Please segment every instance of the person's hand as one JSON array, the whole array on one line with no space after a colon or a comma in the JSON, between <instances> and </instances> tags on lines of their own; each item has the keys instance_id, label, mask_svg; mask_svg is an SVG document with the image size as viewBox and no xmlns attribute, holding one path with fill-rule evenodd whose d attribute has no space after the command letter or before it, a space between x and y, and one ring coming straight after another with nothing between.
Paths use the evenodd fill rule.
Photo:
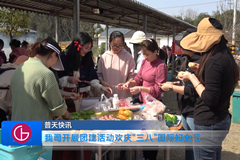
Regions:
<instances>
[{"instance_id":1,"label":"person's hand","mask_svg":"<svg viewBox=\"0 0 240 160\"><path fill-rule=\"evenodd\" d=\"M101 89L102 90L108 93L112 94L113 93L111 88L109 87L102 86Z\"/></svg>"},{"instance_id":2,"label":"person's hand","mask_svg":"<svg viewBox=\"0 0 240 160\"><path fill-rule=\"evenodd\" d=\"M69 76L68 78L68 82L72 84L77 84L78 82L82 82L78 79L80 78Z\"/></svg>"},{"instance_id":3,"label":"person's hand","mask_svg":"<svg viewBox=\"0 0 240 160\"><path fill-rule=\"evenodd\" d=\"M108 83L102 80L100 81L103 86L107 87L111 87Z\"/></svg>"},{"instance_id":4,"label":"person's hand","mask_svg":"<svg viewBox=\"0 0 240 160\"><path fill-rule=\"evenodd\" d=\"M124 83L120 83L114 87L119 90L123 90L123 87Z\"/></svg>"},{"instance_id":5,"label":"person's hand","mask_svg":"<svg viewBox=\"0 0 240 160\"><path fill-rule=\"evenodd\" d=\"M161 84L160 87L163 91L169 91L169 88L172 87L173 83L166 83L168 82Z\"/></svg>"},{"instance_id":6,"label":"person's hand","mask_svg":"<svg viewBox=\"0 0 240 160\"><path fill-rule=\"evenodd\" d=\"M128 90L131 86L132 88L131 84L131 81L124 83L123 86L123 90Z\"/></svg>"},{"instance_id":7,"label":"person's hand","mask_svg":"<svg viewBox=\"0 0 240 160\"><path fill-rule=\"evenodd\" d=\"M190 62L189 62L188 66L196 73L197 73L199 68L199 64L198 63Z\"/></svg>"},{"instance_id":8,"label":"person's hand","mask_svg":"<svg viewBox=\"0 0 240 160\"><path fill-rule=\"evenodd\" d=\"M79 95L80 94L75 93L71 93L70 98L74 100L78 100L80 98Z\"/></svg>"},{"instance_id":9,"label":"person's hand","mask_svg":"<svg viewBox=\"0 0 240 160\"><path fill-rule=\"evenodd\" d=\"M65 120L70 120L70 115L68 111L67 110L63 116L62 114L62 118Z\"/></svg>"},{"instance_id":10,"label":"person's hand","mask_svg":"<svg viewBox=\"0 0 240 160\"><path fill-rule=\"evenodd\" d=\"M167 83L166 81L166 84L170 84L173 85L174 83L169 81ZM165 84L165 83L161 83L164 84Z\"/></svg>"},{"instance_id":11,"label":"person's hand","mask_svg":"<svg viewBox=\"0 0 240 160\"><path fill-rule=\"evenodd\" d=\"M133 95L135 95L140 92L139 87L142 87L140 86L136 86L131 88L130 89L130 93Z\"/></svg>"},{"instance_id":12,"label":"person's hand","mask_svg":"<svg viewBox=\"0 0 240 160\"><path fill-rule=\"evenodd\" d=\"M190 77L192 74L188 72L189 73L178 75L178 79L182 81L189 81L190 79Z\"/></svg>"}]
</instances>

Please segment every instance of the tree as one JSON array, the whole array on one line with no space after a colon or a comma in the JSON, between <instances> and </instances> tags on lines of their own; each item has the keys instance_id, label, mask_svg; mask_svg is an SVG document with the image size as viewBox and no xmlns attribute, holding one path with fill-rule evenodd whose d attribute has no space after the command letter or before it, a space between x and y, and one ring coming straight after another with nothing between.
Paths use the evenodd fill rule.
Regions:
<instances>
[{"instance_id":1,"label":"tree","mask_svg":"<svg viewBox=\"0 0 240 160\"><path fill-rule=\"evenodd\" d=\"M41 38L45 38L49 36L54 37L55 37L56 24L55 23L56 17L49 15L34 13L30 13L29 18L30 16L29 27L31 29L36 30L38 34ZM60 25L59 40L62 41L71 41L73 38L74 37L73 32L73 20L71 19L60 17ZM86 32L92 37L94 36L95 32L94 33L95 30L93 26L94 24L92 23L80 21L80 31L84 31Z\"/></svg>"},{"instance_id":2,"label":"tree","mask_svg":"<svg viewBox=\"0 0 240 160\"><path fill-rule=\"evenodd\" d=\"M194 21L197 17L198 16L198 12L195 10L189 8L189 9L186 10L182 9L179 11L179 15L176 16L175 14L176 19L177 18L181 20L185 20L184 21L194 25Z\"/></svg>"},{"instance_id":3,"label":"tree","mask_svg":"<svg viewBox=\"0 0 240 160\"><path fill-rule=\"evenodd\" d=\"M71 19L65 18L61 18L60 21L60 37L59 35L60 41L71 41L73 38L73 20Z\"/></svg>"},{"instance_id":4,"label":"tree","mask_svg":"<svg viewBox=\"0 0 240 160\"><path fill-rule=\"evenodd\" d=\"M10 37L10 39L11 41L14 35L19 36L23 35L24 34L28 34L26 33L30 31L27 29L28 25L28 21L29 19L28 15L25 11L8 8L2 7L0 7L0 32L2 32L6 35Z\"/></svg>"},{"instance_id":5,"label":"tree","mask_svg":"<svg viewBox=\"0 0 240 160\"><path fill-rule=\"evenodd\" d=\"M42 39L49 37L47 36L54 37L55 37L55 17L43 14L33 13L31 13L29 14L30 20L28 25L30 29L36 30L39 37L44 38Z\"/></svg>"},{"instance_id":6,"label":"tree","mask_svg":"<svg viewBox=\"0 0 240 160\"><path fill-rule=\"evenodd\" d=\"M232 38L233 20L233 9L229 10L229 8L223 0L217 7L217 11L213 12L213 14L212 16L217 19L221 22L225 31L225 34L227 38L229 41L230 42ZM238 10L237 12L236 30L236 44L240 44L240 30L239 25L240 27L240 21L239 16L240 18L240 13Z\"/></svg>"},{"instance_id":7,"label":"tree","mask_svg":"<svg viewBox=\"0 0 240 160\"><path fill-rule=\"evenodd\" d=\"M197 26L202 19L208 17L212 17L207 13L201 12L203 13L200 13L194 21L194 25Z\"/></svg>"}]
</instances>

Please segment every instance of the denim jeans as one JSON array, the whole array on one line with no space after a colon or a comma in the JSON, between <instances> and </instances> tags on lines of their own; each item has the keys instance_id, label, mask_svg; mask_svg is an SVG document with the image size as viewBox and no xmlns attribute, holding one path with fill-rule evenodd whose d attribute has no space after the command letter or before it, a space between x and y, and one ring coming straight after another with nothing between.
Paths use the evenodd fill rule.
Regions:
<instances>
[{"instance_id":1,"label":"denim jeans","mask_svg":"<svg viewBox=\"0 0 240 160\"><path fill-rule=\"evenodd\" d=\"M195 127L194 122L194 118L188 117L182 115L181 117L182 121L182 123L184 130L194 130L194 125ZM194 160L194 156L193 147L191 146L187 147L185 147L185 160Z\"/></svg>"},{"instance_id":2,"label":"denim jeans","mask_svg":"<svg viewBox=\"0 0 240 160\"><path fill-rule=\"evenodd\" d=\"M222 121L209 126L205 126L195 125L195 130L216 131L225 131L224 134L219 135L219 133L215 132L210 133L209 136L210 137L204 137L204 139L201 138L201 141L206 142L206 144L214 144L211 146L194 146L194 154L195 160L221 160L222 141L224 140L229 131L229 130L231 123L230 115L229 115Z\"/></svg>"}]
</instances>

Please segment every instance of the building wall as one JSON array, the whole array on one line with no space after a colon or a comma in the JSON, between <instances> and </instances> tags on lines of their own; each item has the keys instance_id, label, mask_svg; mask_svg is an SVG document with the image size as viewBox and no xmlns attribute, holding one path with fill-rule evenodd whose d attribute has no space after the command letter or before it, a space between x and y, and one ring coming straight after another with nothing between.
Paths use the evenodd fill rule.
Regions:
<instances>
[{"instance_id":1,"label":"building wall","mask_svg":"<svg viewBox=\"0 0 240 160\"><path fill-rule=\"evenodd\" d=\"M16 39L20 41L21 43L24 40L28 42L30 44L34 43L37 38L36 33L34 32L28 32L28 33L21 36L22 37L14 36L13 35L13 39ZM10 52L11 54L11 49L9 45L10 41L10 38L2 33L0 31L0 40L1 38L4 42L4 47L3 49L7 57L8 59L9 57Z\"/></svg>"}]
</instances>

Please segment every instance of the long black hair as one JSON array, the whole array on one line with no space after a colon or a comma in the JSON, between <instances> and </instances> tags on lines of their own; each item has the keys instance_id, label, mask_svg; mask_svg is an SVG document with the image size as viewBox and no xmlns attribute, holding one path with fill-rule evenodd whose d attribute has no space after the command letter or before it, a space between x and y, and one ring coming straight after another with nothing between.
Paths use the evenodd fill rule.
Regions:
<instances>
[{"instance_id":1,"label":"long black hair","mask_svg":"<svg viewBox=\"0 0 240 160\"><path fill-rule=\"evenodd\" d=\"M81 64L81 61L82 57L80 55L80 50L78 48L78 44L82 46L84 46L86 44L91 43L93 46L93 41L92 39L87 32L79 32L75 37L72 42L63 53L66 57L67 61L72 63L73 70L78 70Z\"/></svg>"},{"instance_id":2,"label":"long black hair","mask_svg":"<svg viewBox=\"0 0 240 160\"><path fill-rule=\"evenodd\" d=\"M91 50L90 52L86 53L87 54L83 57L82 58L81 65L85 67L94 67L93 54Z\"/></svg>"},{"instance_id":3,"label":"long black hair","mask_svg":"<svg viewBox=\"0 0 240 160\"><path fill-rule=\"evenodd\" d=\"M206 84L205 83L203 76L204 67L209 58L210 58L220 52L224 54L227 54L230 60L230 64L229 65L233 70L234 81L235 85L238 83L239 78L239 74L238 67L232 55L231 54L230 50L227 48L226 44L227 42L223 35L221 38L221 41L217 44L213 46L210 50L204 53L202 53L202 57L200 62L198 72L197 74L199 79L202 84Z\"/></svg>"}]
</instances>

